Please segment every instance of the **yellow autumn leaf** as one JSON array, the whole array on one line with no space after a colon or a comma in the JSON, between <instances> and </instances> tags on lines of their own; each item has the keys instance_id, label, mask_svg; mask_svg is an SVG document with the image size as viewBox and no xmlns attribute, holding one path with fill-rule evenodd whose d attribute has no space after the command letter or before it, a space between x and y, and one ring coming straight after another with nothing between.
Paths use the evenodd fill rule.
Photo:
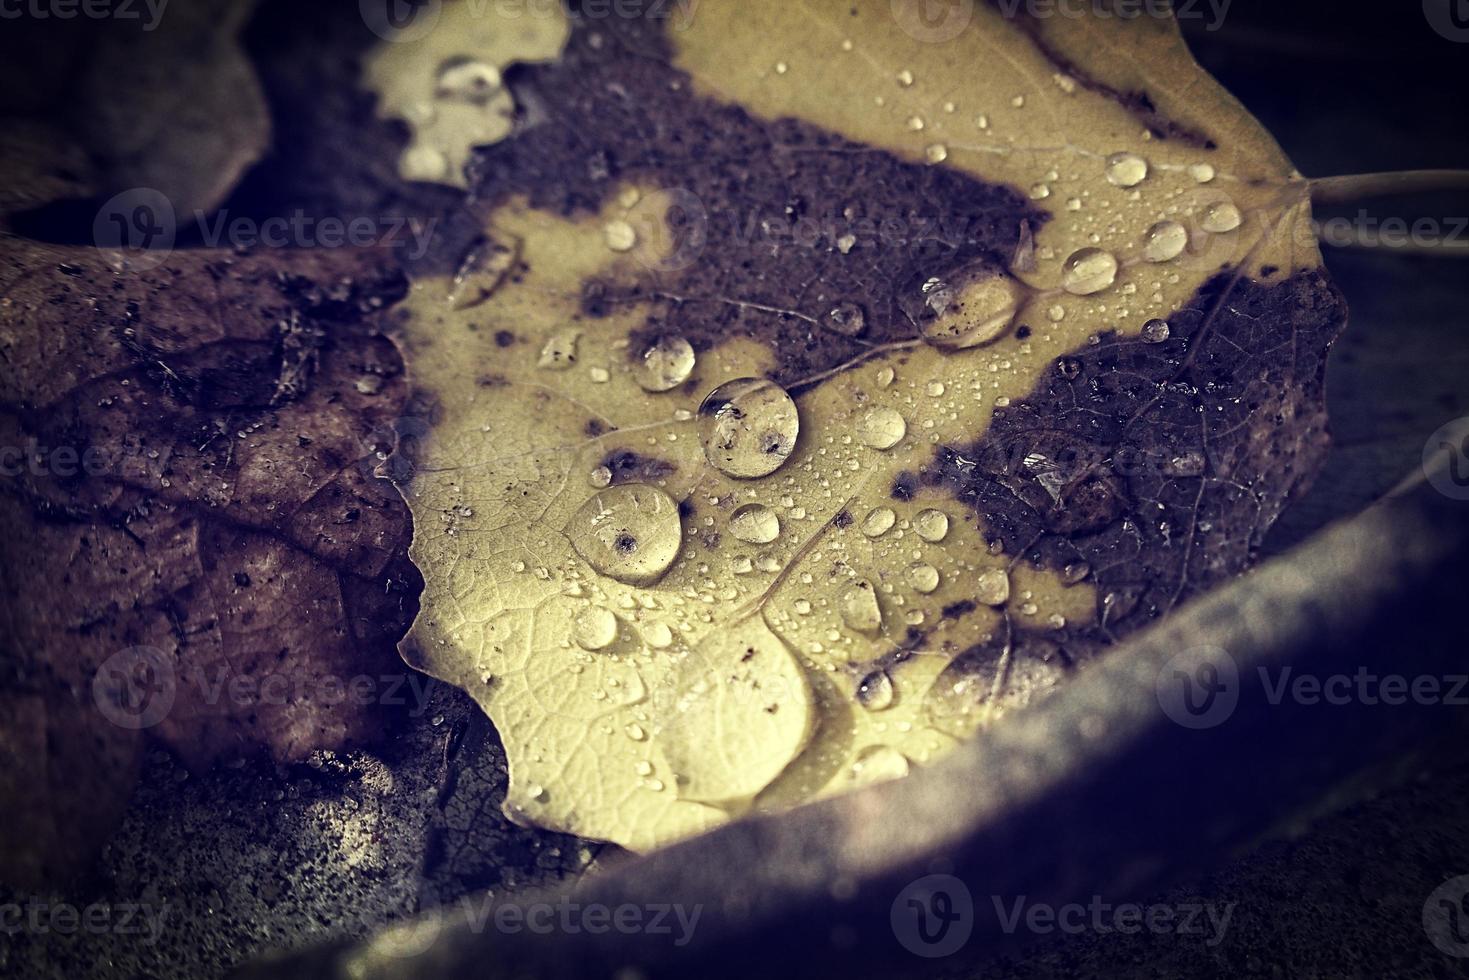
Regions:
<instances>
[{"instance_id":1,"label":"yellow autumn leaf","mask_svg":"<svg viewBox=\"0 0 1469 980\"><path fill-rule=\"evenodd\" d=\"M830 152L880 154L1013 190L1050 218L1021 228L1007 268L943 269L895 304L914 321L906 339L861 341L870 310L839 302L820 318L739 295L714 298L740 316L777 316L853 340L857 354L803 378L783 369L794 353L737 328L700 347L657 326L687 298L670 291L685 270L733 268L739 257L706 248L704 201L686 187L635 168L597 197L596 210L542 206L489 187L483 234L457 273L415 279L403 327L414 381L434 406L406 492L416 521L412 556L426 578L421 612L404 650L416 665L469 691L498 726L510 765L507 812L536 825L647 850L754 810L776 810L905 772L936 757L1007 703L1020 704L1058 682L1061 665L1033 662L1019 685L1000 663L983 712L946 670L969 647L1094 622L1099 599L1091 582L1037 567L997 548L973 513L939 488L893 489L943 447L979 440L997 408L1024 397L1050 367L1104 328L1129 338L1160 330L1223 267L1267 281L1318 265L1304 184L1262 128L1193 63L1171 20L1071 18L1009 22L993 6L973 4L958 31L922 17L923 1L704 3L683 29L662 31L678 81L713 105L736 105L764 123L791 119L841 138ZM614 47L605 24L580 22L566 34L578 59ZM398 79L439 71L439 52L416 61L390 50ZM522 53L486 40L485 60L503 66ZM586 297L600 289L624 296L592 315ZM656 153L658 120L628 139ZM555 25L542 30L524 57L543 59ZM862 245L855 238L833 246L833 263Z\"/></svg>"}]
</instances>

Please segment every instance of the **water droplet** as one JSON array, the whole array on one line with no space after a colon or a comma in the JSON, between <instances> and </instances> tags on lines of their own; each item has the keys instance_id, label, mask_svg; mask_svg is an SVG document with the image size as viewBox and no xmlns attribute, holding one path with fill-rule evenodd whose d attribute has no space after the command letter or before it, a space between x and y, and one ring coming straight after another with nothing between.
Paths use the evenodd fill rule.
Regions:
<instances>
[{"instance_id":1,"label":"water droplet","mask_svg":"<svg viewBox=\"0 0 1469 980\"><path fill-rule=\"evenodd\" d=\"M1218 234L1226 233L1236 230L1242 223L1243 217L1238 207L1230 202L1220 202L1209 206L1200 225L1206 232Z\"/></svg>"},{"instance_id":2,"label":"water droplet","mask_svg":"<svg viewBox=\"0 0 1469 980\"><path fill-rule=\"evenodd\" d=\"M766 379L742 378L721 384L705 398L699 409L701 437L705 454L710 463L727 475L739 478L762 477L775 471L786 461L794 450L799 430L799 415L795 403L784 389Z\"/></svg>"},{"instance_id":3,"label":"water droplet","mask_svg":"<svg viewBox=\"0 0 1469 980\"><path fill-rule=\"evenodd\" d=\"M925 126L925 123L921 116L914 115L909 118L907 122L908 128L915 132L923 130Z\"/></svg>"},{"instance_id":4,"label":"water droplet","mask_svg":"<svg viewBox=\"0 0 1469 980\"><path fill-rule=\"evenodd\" d=\"M983 130L989 129L990 123L989 117L985 114L978 114L975 119L975 124L978 129Z\"/></svg>"},{"instance_id":5,"label":"water droplet","mask_svg":"<svg viewBox=\"0 0 1469 980\"><path fill-rule=\"evenodd\" d=\"M871 581L863 578L852 583L843 591L840 602L840 610L843 619L850 628L863 633L874 633L881 629L882 621L881 611L876 598L876 591Z\"/></svg>"},{"instance_id":6,"label":"water droplet","mask_svg":"<svg viewBox=\"0 0 1469 980\"><path fill-rule=\"evenodd\" d=\"M589 476L589 481L592 486L599 489L603 489L610 486L612 478L612 471L606 466L598 466L592 470Z\"/></svg>"},{"instance_id":7,"label":"water droplet","mask_svg":"<svg viewBox=\"0 0 1469 980\"><path fill-rule=\"evenodd\" d=\"M696 359L694 351L688 340L681 336L662 337L644 351L640 362L634 372L637 383L645 390L652 392L665 392L677 387L687 380L693 371Z\"/></svg>"},{"instance_id":8,"label":"water droplet","mask_svg":"<svg viewBox=\"0 0 1469 980\"><path fill-rule=\"evenodd\" d=\"M885 507L879 507L871 510L862 523L861 529L864 535L870 538L880 537L893 527L896 522L896 515L892 509Z\"/></svg>"},{"instance_id":9,"label":"water droplet","mask_svg":"<svg viewBox=\"0 0 1469 980\"><path fill-rule=\"evenodd\" d=\"M1069 562L1062 570L1062 581L1068 585L1078 584L1086 579L1090 575L1091 567L1086 561Z\"/></svg>"},{"instance_id":10,"label":"water droplet","mask_svg":"<svg viewBox=\"0 0 1469 980\"><path fill-rule=\"evenodd\" d=\"M1197 477L1205 471L1206 463L1204 456L1200 453L1195 451L1189 451L1172 459L1166 468L1169 475L1184 477Z\"/></svg>"},{"instance_id":11,"label":"water droplet","mask_svg":"<svg viewBox=\"0 0 1469 980\"><path fill-rule=\"evenodd\" d=\"M637 245L637 231L628 221L621 219L614 219L604 226L604 240L608 248L615 252L628 252Z\"/></svg>"},{"instance_id":12,"label":"water droplet","mask_svg":"<svg viewBox=\"0 0 1469 980\"><path fill-rule=\"evenodd\" d=\"M1211 164L1205 163L1199 163L1189 166L1188 171L1189 175L1197 182L1202 184L1212 182L1216 176L1216 170Z\"/></svg>"},{"instance_id":13,"label":"water droplet","mask_svg":"<svg viewBox=\"0 0 1469 980\"><path fill-rule=\"evenodd\" d=\"M1062 283L1066 290L1075 295L1090 295L1103 291L1114 284L1118 270L1118 262L1113 254L1098 248L1084 248L1071 255L1064 264Z\"/></svg>"},{"instance_id":14,"label":"water droplet","mask_svg":"<svg viewBox=\"0 0 1469 980\"><path fill-rule=\"evenodd\" d=\"M588 373L590 379L593 383L602 384L610 381L610 372L604 367L597 366L590 369Z\"/></svg>"},{"instance_id":15,"label":"water droplet","mask_svg":"<svg viewBox=\"0 0 1469 980\"><path fill-rule=\"evenodd\" d=\"M1081 370L1081 362L1075 358L1061 358L1057 363L1057 371L1064 378L1068 380L1073 380L1078 377Z\"/></svg>"},{"instance_id":16,"label":"water droplet","mask_svg":"<svg viewBox=\"0 0 1469 980\"><path fill-rule=\"evenodd\" d=\"M882 711L892 706L895 699L895 689L891 677L885 670L879 669L864 676L859 683L856 693L856 699L866 709L872 711Z\"/></svg>"},{"instance_id":17,"label":"water droplet","mask_svg":"<svg viewBox=\"0 0 1469 980\"><path fill-rule=\"evenodd\" d=\"M575 619L575 639L578 645L589 651L599 651L609 646L616 640L619 628L617 618L611 611L599 606L591 606L581 611Z\"/></svg>"},{"instance_id":18,"label":"water droplet","mask_svg":"<svg viewBox=\"0 0 1469 980\"><path fill-rule=\"evenodd\" d=\"M521 253L521 241L517 238L510 239L508 244L486 237L476 241L463 255L453 277L447 296L450 307L456 310L469 309L483 302L496 292L519 261Z\"/></svg>"},{"instance_id":19,"label":"water droplet","mask_svg":"<svg viewBox=\"0 0 1469 980\"><path fill-rule=\"evenodd\" d=\"M899 85L906 88L914 84L915 78L911 70L903 69L897 73L896 77Z\"/></svg>"},{"instance_id":20,"label":"water droplet","mask_svg":"<svg viewBox=\"0 0 1469 980\"><path fill-rule=\"evenodd\" d=\"M976 584L976 598L980 603L990 606L999 606L1007 602L1010 594L1010 580L1007 572L1002 569L991 569L979 574Z\"/></svg>"},{"instance_id":21,"label":"water droplet","mask_svg":"<svg viewBox=\"0 0 1469 980\"><path fill-rule=\"evenodd\" d=\"M909 585L918 592L925 594L931 593L937 589L940 583L940 574L934 566L924 562L915 562L906 569L905 577Z\"/></svg>"},{"instance_id":22,"label":"water droplet","mask_svg":"<svg viewBox=\"0 0 1469 980\"><path fill-rule=\"evenodd\" d=\"M1159 263L1169 261L1179 256L1188 245L1188 232L1185 226L1178 222L1169 220L1154 224L1145 234L1143 256L1148 262Z\"/></svg>"},{"instance_id":23,"label":"water droplet","mask_svg":"<svg viewBox=\"0 0 1469 980\"><path fill-rule=\"evenodd\" d=\"M1050 186L1044 183L1039 183L1034 185L1030 188L1029 195L1032 200L1043 200L1049 198L1052 192Z\"/></svg>"},{"instance_id":24,"label":"water droplet","mask_svg":"<svg viewBox=\"0 0 1469 980\"><path fill-rule=\"evenodd\" d=\"M1106 162L1106 177L1109 182L1119 187L1130 188L1140 184L1148 175L1149 168L1147 161L1135 154L1128 152L1118 152L1109 157Z\"/></svg>"},{"instance_id":25,"label":"water droplet","mask_svg":"<svg viewBox=\"0 0 1469 980\"><path fill-rule=\"evenodd\" d=\"M925 157L928 162L932 164L938 164L944 162L948 156L948 150L946 145L941 143L928 145L925 150Z\"/></svg>"},{"instance_id":26,"label":"water droplet","mask_svg":"<svg viewBox=\"0 0 1469 980\"><path fill-rule=\"evenodd\" d=\"M941 541L947 536L949 529L949 518L944 512L936 509L926 509L915 516L913 523L914 530L920 538L931 543L937 543Z\"/></svg>"},{"instance_id":27,"label":"water droplet","mask_svg":"<svg viewBox=\"0 0 1469 980\"><path fill-rule=\"evenodd\" d=\"M887 450L898 444L907 433L907 423L896 410L888 407L880 407L869 411L860 424L858 430L858 437L863 444L873 449Z\"/></svg>"},{"instance_id":28,"label":"water droplet","mask_svg":"<svg viewBox=\"0 0 1469 980\"><path fill-rule=\"evenodd\" d=\"M537 366L542 369L563 370L570 368L577 360L577 343L582 331L572 328L557 331L550 336L541 350Z\"/></svg>"},{"instance_id":29,"label":"water droplet","mask_svg":"<svg viewBox=\"0 0 1469 980\"><path fill-rule=\"evenodd\" d=\"M884 366L878 370L875 380L879 388L887 388L892 384L895 378L895 372L893 368L889 366Z\"/></svg>"},{"instance_id":30,"label":"water droplet","mask_svg":"<svg viewBox=\"0 0 1469 980\"><path fill-rule=\"evenodd\" d=\"M655 487L642 484L624 484L598 492L575 513L566 532L576 552L600 573L629 584L648 585L657 581L673 565L682 543L682 529L677 506L666 493Z\"/></svg>"},{"instance_id":31,"label":"water droplet","mask_svg":"<svg viewBox=\"0 0 1469 980\"><path fill-rule=\"evenodd\" d=\"M1168 340L1172 329L1165 320L1155 318L1147 321L1144 325L1141 332L1142 339L1147 343L1160 343Z\"/></svg>"},{"instance_id":32,"label":"water droplet","mask_svg":"<svg viewBox=\"0 0 1469 980\"><path fill-rule=\"evenodd\" d=\"M671 628L664 623L654 622L647 625L642 631L644 639L649 646L655 649L665 649L673 643L673 634Z\"/></svg>"},{"instance_id":33,"label":"water droplet","mask_svg":"<svg viewBox=\"0 0 1469 980\"><path fill-rule=\"evenodd\" d=\"M1026 289L1018 280L982 265L948 279L933 278L925 280L916 290L910 288L900 298L900 306L926 342L942 348L964 349L993 341L1009 331L1020 307Z\"/></svg>"},{"instance_id":34,"label":"water droplet","mask_svg":"<svg viewBox=\"0 0 1469 980\"><path fill-rule=\"evenodd\" d=\"M446 63L439 73L435 86L435 96L441 99L483 105L500 90L502 82L500 73L494 65L481 61L469 59L455 59Z\"/></svg>"},{"instance_id":35,"label":"water droplet","mask_svg":"<svg viewBox=\"0 0 1469 980\"><path fill-rule=\"evenodd\" d=\"M526 791L527 795L532 801L539 802L544 802L547 797L547 793L544 787L534 783L527 786Z\"/></svg>"},{"instance_id":36,"label":"water droplet","mask_svg":"<svg viewBox=\"0 0 1469 980\"><path fill-rule=\"evenodd\" d=\"M862 334L866 327L865 313L860 305L850 302L840 302L828 312L822 322L827 329L844 336L854 337Z\"/></svg>"},{"instance_id":37,"label":"water droplet","mask_svg":"<svg viewBox=\"0 0 1469 980\"><path fill-rule=\"evenodd\" d=\"M946 391L945 385L941 382L935 380L928 383L925 389L927 394L931 397L941 397Z\"/></svg>"},{"instance_id":38,"label":"water droplet","mask_svg":"<svg viewBox=\"0 0 1469 980\"><path fill-rule=\"evenodd\" d=\"M728 523L729 532L740 541L755 544L766 544L775 541L780 533L780 524L778 515L770 508L758 503L742 505L732 513Z\"/></svg>"},{"instance_id":39,"label":"water droplet","mask_svg":"<svg viewBox=\"0 0 1469 980\"><path fill-rule=\"evenodd\" d=\"M790 68L786 62L781 61L776 63L775 68L776 73L782 75L786 74Z\"/></svg>"},{"instance_id":40,"label":"water droplet","mask_svg":"<svg viewBox=\"0 0 1469 980\"><path fill-rule=\"evenodd\" d=\"M888 746L877 745L869 747L861 751L851 766L851 775L853 779L867 784L900 778L907 775L910 769L910 764L907 758L898 751Z\"/></svg>"}]
</instances>

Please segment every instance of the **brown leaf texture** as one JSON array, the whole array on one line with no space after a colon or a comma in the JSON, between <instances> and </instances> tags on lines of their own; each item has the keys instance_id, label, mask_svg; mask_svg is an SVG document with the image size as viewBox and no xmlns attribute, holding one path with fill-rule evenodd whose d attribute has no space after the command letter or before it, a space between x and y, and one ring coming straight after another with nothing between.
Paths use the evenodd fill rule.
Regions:
<instances>
[{"instance_id":1,"label":"brown leaf texture","mask_svg":"<svg viewBox=\"0 0 1469 980\"><path fill-rule=\"evenodd\" d=\"M0 511L7 547L0 588L5 648L3 747L17 813L36 833L5 835L11 880L78 864L106 824L130 788L127 772L145 733L155 737L195 767L264 749L281 762L372 738L385 724L384 687L404 673L392 649L413 609L416 580L403 558L409 515L392 487L373 475L407 396L400 356L379 330L379 311L401 292L401 277L383 256L350 250L248 255L179 252L147 272L114 272L108 253L6 237L0 244L0 357L6 366L0 414L6 457Z\"/></svg>"}]
</instances>

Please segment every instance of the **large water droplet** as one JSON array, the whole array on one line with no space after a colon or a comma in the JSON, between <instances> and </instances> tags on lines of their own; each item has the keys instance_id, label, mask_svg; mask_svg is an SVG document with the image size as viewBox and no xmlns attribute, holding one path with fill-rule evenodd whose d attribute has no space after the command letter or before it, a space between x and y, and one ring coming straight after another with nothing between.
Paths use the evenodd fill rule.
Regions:
<instances>
[{"instance_id":1,"label":"large water droplet","mask_svg":"<svg viewBox=\"0 0 1469 980\"><path fill-rule=\"evenodd\" d=\"M863 633L874 633L881 629L882 618L873 583L866 579L859 579L848 586L841 595L840 607L842 618L850 628Z\"/></svg>"},{"instance_id":2,"label":"large water droplet","mask_svg":"<svg viewBox=\"0 0 1469 980\"><path fill-rule=\"evenodd\" d=\"M580 612L575 620L575 638L578 645L589 651L599 651L609 646L616 640L619 628L617 618L611 611L599 606L590 606Z\"/></svg>"},{"instance_id":3,"label":"large water droplet","mask_svg":"<svg viewBox=\"0 0 1469 980\"><path fill-rule=\"evenodd\" d=\"M863 333L866 327L865 313L860 305L850 302L840 302L827 313L822 322L827 329L844 336L854 337Z\"/></svg>"},{"instance_id":4,"label":"large water droplet","mask_svg":"<svg viewBox=\"0 0 1469 980\"><path fill-rule=\"evenodd\" d=\"M915 516L913 523L914 531L924 540L933 543L941 542L947 535L949 530L949 517L943 512L936 509L926 509Z\"/></svg>"},{"instance_id":5,"label":"large water droplet","mask_svg":"<svg viewBox=\"0 0 1469 980\"><path fill-rule=\"evenodd\" d=\"M682 541L682 529L677 505L663 490L644 484L623 484L598 492L577 511L566 531L576 552L599 573L629 584L649 585L661 578L677 557Z\"/></svg>"},{"instance_id":6,"label":"large water droplet","mask_svg":"<svg viewBox=\"0 0 1469 980\"><path fill-rule=\"evenodd\" d=\"M886 670L878 669L864 676L859 683L856 693L856 699L865 708L871 711L882 711L892 706L895 700L895 688L891 678Z\"/></svg>"},{"instance_id":7,"label":"large water droplet","mask_svg":"<svg viewBox=\"0 0 1469 980\"><path fill-rule=\"evenodd\" d=\"M1178 222L1169 220L1156 223L1146 232L1143 247L1144 258L1149 262L1158 263L1169 261L1183 253L1188 243L1188 232L1185 226Z\"/></svg>"},{"instance_id":8,"label":"large water droplet","mask_svg":"<svg viewBox=\"0 0 1469 980\"><path fill-rule=\"evenodd\" d=\"M1140 184L1148 175L1149 168L1147 161L1138 155L1128 152L1120 152L1108 157L1106 164L1106 177L1109 182L1119 187L1130 188Z\"/></svg>"},{"instance_id":9,"label":"large water droplet","mask_svg":"<svg viewBox=\"0 0 1469 980\"><path fill-rule=\"evenodd\" d=\"M780 467L794 450L799 430L799 415L795 403L783 388L765 379L743 378L721 384L705 398L699 409L701 437L705 454L710 463L728 475L739 478L753 478L768 475Z\"/></svg>"},{"instance_id":10,"label":"large water droplet","mask_svg":"<svg viewBox=\"0 0 1469 980\"><path fill-rule=\"evenodd\" d=\"M1008 600L1010 592L1010 583L1008 573L1001 569L992 569L981 573L976 582L976 598L980 603L990 606L1001 606Z\"/></svg>"},{"instance_id":11,"label":"large water droplet","mask_svg":"<svg viewBox=\"0 0 1469 980\"><path fill-rule=\"evenodd\" d=\"M858 429L858 437L863 444L871 448L881 450L889 449L901 442L907 431L907 424L901 414L889 407L879 407L868 412L861 422Z\"/></svg>"},{"instance_id":12,"label":"large water droplet","mask_svg":"<svg viewBox=\"0 0 1469 980\"><path fill-rule=\"evenodd\" d=\"M1219 234L1231 232L1239 228L1243 221L1243 217L1238 207L1230 202L1220 202L1210 206L1205 213L1200 226L1207 232Z\"/></svg>"},{"instance_id":13,"label":"large water droplet","mask_svg":"<svg viewBox=\"0 0 1469 980\"><path fill-rule=\"evenodd\" d=\"M774 541L780 535L780 523L777 514L770 508L762 504L752 503L737 508L731 515L728 525L731 534L740 541L755 544L766 544Z\"/></svg>"},{"instance_id":14,"label":"large water droplet","mask_svg":"<svg viewBox=\"0 0 1469 980\"><path fill-rule=\"evenodd\" d=\"M885 507L879 507L872 509L863 521L861 528L864 535L870 538L880 537L893 527L896 522L896 515L892 509Z\"/></svg>"},{"instance_id":15,"label":"large water droplet","mask_svg":"<svg viewBox=\"0 0 1469 980\"><path fill-rule=\"evenodd\" d=\"M651 392L665 392L677 387L689 378L695 365L695 353L688 340L680 336L660 338L643 352L641 361L635 368L635 378L640 387Z\"/></svg>"},{"instance_id":16,"label":"large water droplet","mask_svg":"<svg viewBox=\"0 0 1469 980\"><path fill-rule=\"evenodd\" d=\"M915 562L906 569L905 574L906 580L911 587L920 593L927 594L931 593L937 589L940 583L940 572L933 566L924 562Z\"/></svg>"},{"instance_id":17,"label":"large water droplet","mask_svg":"<svg viewBox=\"0 0 1469 980\"><path fill-rule=\"evenodd\" d=\"M1084 248L1071 255L1064 265L1062 283L1067 292L1077 295L1091 295L1102 291L1114 285L1118 270L1118 261L1110 252L1097 248Z\"/></svg>"},{"instance_id":18,"label":"large water droplet","mask_svg":"<svg viewBox=\"0 0 1469 980\"><path fill-rule=\"evenodd\" d=\"M1025 295L1025 288L1018 280L991 268L979 266L942 278L929 278L906 291L900 298L900 306L927 343L943 348L964 349L993 341L1009 331Z\"/></svg>"}]
</instances>

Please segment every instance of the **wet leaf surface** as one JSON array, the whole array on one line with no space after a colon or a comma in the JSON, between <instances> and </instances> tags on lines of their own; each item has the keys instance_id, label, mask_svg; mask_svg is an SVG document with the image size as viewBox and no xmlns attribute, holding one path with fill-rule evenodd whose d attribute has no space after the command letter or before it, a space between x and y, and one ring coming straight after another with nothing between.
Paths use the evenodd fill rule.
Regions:
<instances>
[{"instance_id":1,"label":"wet leaf surface","mask_svg":"<svg viewBox=\"0 0 1469 980\"><path fill-rule=\"evenodd\" d=\"M432 405L406 488L417 526L412 555L427 580L423 610L406 649L411 662L470 691L500 729L512 775L506 812L541 826L645 849L730 819L904 773L1011 707L1033 700L1118 639L1245 566L1285 502L1305 487L1326 450L1321 387L1325 352L1345 318L1307 229L1306 187L1264 131L1195 65L1166 21L1007 21L983 8L963 35L937 45L906 5L859 5L795 3L747 16L709 7L679 32L657 21L576 20L560 62L521 68L512 87L538 122L475 157L473 226L460 222L459 259L419 269L404 309L412 377ZM685 342L694 354L674 385L651 384Z\"/></svg>"}]
</instances>

